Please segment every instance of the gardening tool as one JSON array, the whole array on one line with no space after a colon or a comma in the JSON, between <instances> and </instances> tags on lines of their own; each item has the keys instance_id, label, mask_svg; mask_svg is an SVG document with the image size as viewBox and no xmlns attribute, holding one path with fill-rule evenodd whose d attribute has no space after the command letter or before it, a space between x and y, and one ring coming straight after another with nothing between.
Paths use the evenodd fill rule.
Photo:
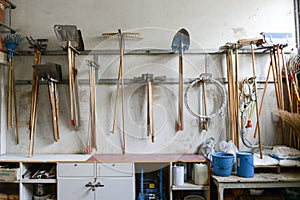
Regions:
<instances>
[{"instance_id":1,"label":"gardening tool","mask_svg":"<svg viewBox=\"0 0 300 200\"><path fill-rule=\"evenodd\" d=\"M235 47L235 43L226 43L225 45L220 47L221 50L225 50L226 54L227 70L228 84L229 112L229 131L230 139L233 140L235 145L238 146L238 145L236 142L235 138L237 134L236 131L236 125L235 121L238 119L236 119L235 110L236 106L235 105L235 80L234 81L235 78L234 73L235 75L235 71L233 67L233 50Z\"/></svg>"},{"instance_id":2,"label":"gardening tool","mask_svg":"<svg viewBox=\"0 0 300 200\"><path fill-rule=\"evenodd\" d=\"M96 81L95 70L99 70L99 66L96 62L88 60L87 63L89 67L89 71L90 87L90 110L89 129L89 139L87 149L87 153L90 153L92 149L96 149L97 151L97 145L96 134L97 136L96 129Z\"/></svg>"},{"instance_id":3,"label":"gardening tool","mask_svg":"<svg viewBox=\"0 0 300 200\"><path fill-rule=\"evenodd\" d=\"M113 133L115 132L116 124L116 118L118 103L119 88L120 88L121 81L123 74L122 70L123 62L123 57L125 49L125 39L142 39L140 33L132 32L121 32L120 28L119 30L118 28L118 32L104 33L102 33L102 37L107 39L108 38L114 38L114 37L118 39L119 47L120 62L119 64L118 77L116 95L116 99L114 109L113 126L111 132Z\"/></svg>"},{"instance_id":4,"label":"gardening tool","mask_svg":"<svg viewBox=\"0 0 300 200\"><path fill-rule=\"evenodd\" d=\"M75 48L75 49L79 51L83 51L84 49L83 37L82 36L81 31L77 29L77 26L73 25L54 25L54 31L59 42L59 46L60 46L65 50L67 49L69 45L69 41L71 42L71 46Z\"/></svg>"},{"instance_id":5,"label":"gardening tool","mask_svg":"<svg viewBox=\"0 0 300 200\"><path fill-rule=\"evenodd\" d=\"M34 58L34 65L38 65L41 64L41 54L43 50L46 50L48 39L34 39L30 36L28 37L26 36L27 41L29 44L29 48L33 48ZM30 135L32 132L31 133L32 128L31 126L32 124L32 117L33 119L35 114L36 116L36 109L37 95L39 80L38 76L36 75L34 70L33 69L32 88L32 94L31 105L30 114L29 125Z\"/></svg>"},{"instance_id":6,"label":"gardening tool","mask_svg":"<svg viewBox=\"0 0 300 200\"><path fill-rule=\"evenodd\" d=\"M175 35L172 42L171 47L174 52L178 51L179 55L179 92L178 99L179 97L178 106L178 113L177 126L177 130L179 131L184 129L183 116L183 70L183 52L187 50L189 48L190 44L190 37L188 31L185 29L183 28L179 30Z\"/></svg>"},{"instance_id":7,"label":"gardening tool","mask_svg":"<svg viewBox=\"0 0 300 200\"><path fill-rule=\"evenodd\" d=\"M116 94L114 111L113 116L114 114L113 121L113 126L111 132L113 133L115 132L116 124L116 118L118 103L118 98L120 85L121 85L121 89L122 109L122 133L123 145L122 149L123 153L125 153L126 147L125 128L125 124L124 97L124 90L123 71L123 57L125 49L125 38L141 39L140 38L140 34L131 32L125 33L127 32L122 33L120 28L117 33L104 33L101 35L105 38L112 37L116 37L118 38L119 48L119 58L120 56L119 63L118 78Z\"/></svg>"},{"instance_id":8,"label":"gardening tool","mask_svg":"<svg viewBox=\"0 0 300 200\"><path fill-rule=\"evenodd\" d=\"M9 59L8 80L8 100L7 104L8 108L7 115L7 122L8 130L10 130L13 126L13 117L15 121L16 141L18 145L19 143L18 125L17 110L16 89L15 83L14 64L14 51L24 38L19 34L15 33L13 34L9 34L4 37L3 41L6 48L9 52ZM12 109L14 109L14 112L12 112ZM14 105L14 108L11 107ZM12 102L12 98L13 96L13 100Z\"/></svg>"},{"instance_id":9,"label":"gardening tool","mask_svg":"<svg viewBox=\"0 0 300 200\"><path fill-rule=\"evenodd\" d=\"M29 128L30 133L29 137L30 143L29 156L31 156L33 151L33 144L34 136L36 129L37 102L38 97L39 79L38 75L35 72L35 70L33 70L32 83L32 88L31 107L30 111ZM46 50L47 44L48 39L36 39L36 40L31 37L26 37L27 40L30 48L33 48L34 52L34 65L40 65L41 63L41 54L43 50Z\"/></svg>"},{"instance_id":10,"label":"gardening tool","mask_svg":"<svg viewBox=\"0 0 300 200\"><path fill-rule=\"evenodd\" d=\"M77 58L80 50L84 50L84 45L82 36L80 30L77 30L77 27L73 25L54 25L54 30L60 45L63 49L67 51L68 57L69 84L70 100L70 113L71 123L75 130L78 130L80 125L79 121L80 121L79 107L78 90L78 80L77 76L78 70L78 63Z\"/></svg>"},{"instance_id":11,"label":"gardening tool","mask_svg":"<svg viewBox=\"0 0 300 200\"><path fill-rule=\"evenodd\" d=\"M283 64L283 68L285 76L286 85L288 96L289 107L289 111L292 112L293 110L293 102L292 100L290 87L289 78L286 64L285 59L283 48L287 46L288 45L279 45L280 52L281 56L281 59ZM289 130L290 133L289 144L291 147L292 143L293 130L291 126Z\"/></svg>"},{"instance_id":12,"label":"gardening tool","mask_svg":"<svg viewBox=\"0 0 300 200\"><path fill-rule=\"evenodd\" d=\"M257 121L256 123L258 131L258 136L260 152L260 157L262 160L262 144L261 139L260 126L259 117L258 100L256 95L255 105ZM256 73L255 60L254 43L249 44L251 45L252 62L252 68L254 80L254 85L253 83L255 93L257 96L257 88Z\"/></svg>"},{"instance_id":13,"label":"gardening tool","mask_svg":"<svg viewBox=\"0 0 300 200\"><path fill-rule=\"evenodd\" d=\"M54 140L57 141L59 140L58 116L58 94L56 86L56 83L61 82L62 79L61 66L57 64L53 63L46 63L41 65L33 65L33 68L35 73L38 77L38 79L45 80L47 80L48 84L49 99L50 101L51 106L52 120L53 132ZM35 101L35 105L33 106L34 110L32 112L33 116L31 119L31 131L32 129L30 136L29 157L33 156L34 137L34 130L35 126L36 118L37 95L38 91L34 91L36 92Z\"/></svg>"},{"instance_id":14,"label":"gardening tool","mask_svg":"<svg viewBox=\"0 0 300 200\"><path fill-rule=\"evenodd\" d=\"M151 139L154 144L155 131L154 133L154 127L153 108L153 83L155 80L160 81L164 81L166 80L166 76L160 76L154 77L154 75L152 74L148 74L142 74L142 76L140 77L134 77L134 81L137 82L146 82L146 87L147 105L147 136L151 136Z\"/></svg>"},{"instance_id":15,"label":"gardening tool","mask_svg":"<svg viewBox=\"0 0 300 200\"><path fill-rule=\"evenodd\" d=\"M207 120L209 124L210 120L218 115L222 115L223 112L226 104L226 95L225 90L220 82L212 78L212 74L208 73L206 74L202 74L197 78L193 80L192 81L188 87L186 88L184 96L184 102L187 109L190 113L198 119L200 120L200 122L205 124ZM222 96L221 98L222 102L219 108L215 110L215 111L211 113L206 115L193 110L191 108L188 102L188 99L190 91L193 87L199 83L203 83L203 82L215 85L217 90L216 92L221 94ZM203 95L202 97L199 98L203 98Z\"/></svg>"}]
</instances>

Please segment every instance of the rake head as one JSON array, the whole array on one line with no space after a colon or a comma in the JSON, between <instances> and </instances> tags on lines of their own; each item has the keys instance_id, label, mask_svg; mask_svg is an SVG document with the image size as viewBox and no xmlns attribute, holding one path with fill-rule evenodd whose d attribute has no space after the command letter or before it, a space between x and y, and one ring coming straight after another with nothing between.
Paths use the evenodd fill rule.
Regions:
<instances>
[{"instance_id":1,"label":"rake head","mask_svg":"<svg viewBox=\"0 0 300 200\"><path fill-rule=\"evenodd\" d=\"M16 49L18 45L22 42L23 38L23 36L19 34L15 33L13 34L9 34L5 36L3 40L4 42L5 47L9 50L12 51Z\"/></svg>"}]
</instances>

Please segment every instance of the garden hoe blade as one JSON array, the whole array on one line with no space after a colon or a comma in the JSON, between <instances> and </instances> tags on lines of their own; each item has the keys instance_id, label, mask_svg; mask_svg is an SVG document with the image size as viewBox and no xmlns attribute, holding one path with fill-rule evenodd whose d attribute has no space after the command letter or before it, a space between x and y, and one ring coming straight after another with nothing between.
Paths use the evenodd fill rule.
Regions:
<instances>
[{"instance_id":1,"label":"garden hoe blade","mask_svg":"<svg viewBox=\"0 0 300 200\"><path fill-rule=\"evenodd\" d=\"M189 48L190 44L190 37L188 32L186 29L182 28L176 33L173 39L171 46L173 51L179 53L179 96L178 106L178 110L177 129L178 131L183 130L183 52L187 50Z\"/></svg>"}]
</instances>

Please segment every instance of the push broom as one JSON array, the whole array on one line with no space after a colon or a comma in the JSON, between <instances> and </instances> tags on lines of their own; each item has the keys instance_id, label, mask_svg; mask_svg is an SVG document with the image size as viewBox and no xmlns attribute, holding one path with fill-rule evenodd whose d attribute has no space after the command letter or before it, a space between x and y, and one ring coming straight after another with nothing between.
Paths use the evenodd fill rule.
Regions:
<instances>
[{"instance_id":1,"label":"push broom","mask_svg":"<svg viewBox=\"0 0 300 200\"><path fill-rule=\"evenodd\" d=\"M19 34L15 33L13 34L9 34L5 36L3 40L5 46L9 53L8 55L9 59L8 80L8 100L7 104L8 108L7 115L7 122L8 130L10 130L13 126L13 117L15 118L16 132L16 141L18 145L19 143L18 125L17 114L16 91L15 83L14 66L14 51L24 38ZM14 104L14 113L12 112L13 108L12 107ZM13 96L13 100L12 102L12 98Z\"/></svg>"}]
</instances>

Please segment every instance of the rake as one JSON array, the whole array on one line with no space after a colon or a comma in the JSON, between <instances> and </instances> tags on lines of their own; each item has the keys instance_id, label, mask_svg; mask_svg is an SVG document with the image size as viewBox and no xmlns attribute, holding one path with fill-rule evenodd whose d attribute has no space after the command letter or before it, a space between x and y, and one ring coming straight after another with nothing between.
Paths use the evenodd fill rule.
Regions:
<instances>
[{"instance_id":1,"label":"rake","mask_svg":"<svg viewBox=\"0 0 300 200\"><path fill-rule=\"evenodd\" d=\"M21 42L22 42L23 38L20 34L15 33L13 34L9 34L5 36L3 40L5 46L9 53L9 59L8 80L8 96L7 109L8 107L7 116L7 122L8 130L10 130L13 126L13 117L15 118L16 132L16 141L18 145L19 143L18 125L17 112L16 91L15 81L14 66L14 51ZM12 105L14 105L14 113L11 111L13 110ZM13 97L13 102L12 100Z\"/></svg>"}]
</instances>

